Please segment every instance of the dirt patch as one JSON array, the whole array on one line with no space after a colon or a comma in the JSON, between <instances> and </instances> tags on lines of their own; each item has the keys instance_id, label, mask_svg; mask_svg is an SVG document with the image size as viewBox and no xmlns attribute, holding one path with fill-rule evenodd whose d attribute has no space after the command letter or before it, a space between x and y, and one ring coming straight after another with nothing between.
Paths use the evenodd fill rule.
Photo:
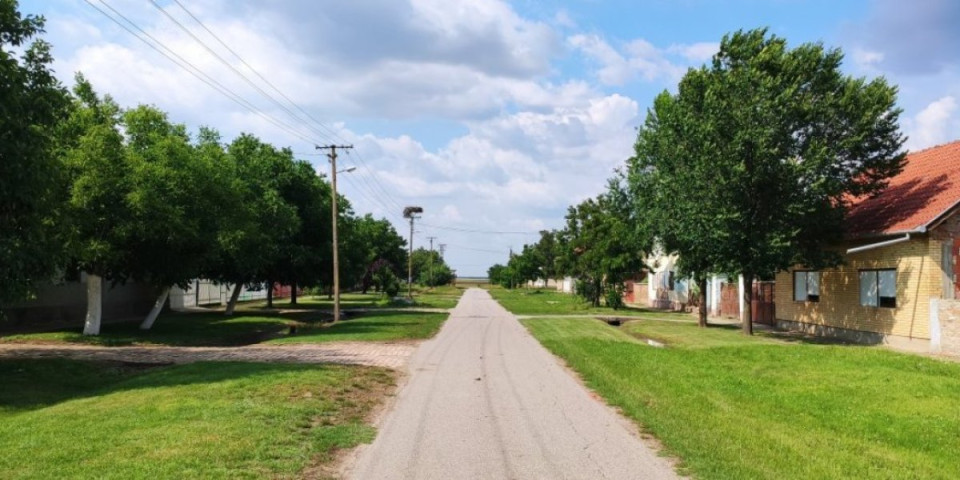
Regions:
<instances>
[{"instance_id":1,"label":"dirt patch","mask_svg":"<svg viewBox=\"0 0 960 480\"><path fill-rule=\"evenodd\" d=\"M311 423L311 428L355 422L359 422L369 425L378 426L383 416L392 404L398 390L398 380L404 377L398 372L381 368L359 367L364 372L334 394L337 400L343 407L329 415L318 415ZM323 480L343 478L345 470L351 465L357 453L364 445L351 448L335 448L331 450L317 453L312 457L310 465L301 472L301 478L313 480Z\"/></svg>"}]
</instances>

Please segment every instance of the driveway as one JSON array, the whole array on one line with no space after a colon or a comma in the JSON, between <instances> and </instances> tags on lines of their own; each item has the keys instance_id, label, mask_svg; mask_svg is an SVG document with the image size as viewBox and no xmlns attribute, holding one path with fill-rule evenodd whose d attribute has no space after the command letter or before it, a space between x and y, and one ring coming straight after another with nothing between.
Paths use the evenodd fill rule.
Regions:
<instances>
[{"instance_id":1,"label":"driveway","mask_svg":"<svg viewBox=\"0 0 960 480\"><path fill-rule=\"evenodd\" d=\"M410 378L401 389L392 410L385 417L373 444L363 448L347 471L349 478L362 479L657 479L678 478L668 460L661 457L638 437L633 426L601 401L594 397L500 305L482 289L468 289L437 337L422 344L409 362Z\"/></svg>"}]
</instances>

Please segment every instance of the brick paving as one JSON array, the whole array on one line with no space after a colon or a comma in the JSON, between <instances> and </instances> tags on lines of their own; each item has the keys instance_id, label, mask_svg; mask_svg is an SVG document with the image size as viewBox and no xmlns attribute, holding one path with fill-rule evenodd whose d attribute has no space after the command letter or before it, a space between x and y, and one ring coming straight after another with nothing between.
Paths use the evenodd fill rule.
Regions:
<instances>
[{"instance_id":1,"label":"brick paving","mask_svg":"<svg viewBox=\"0 0 960 480\"><path fill-rule=\"evenodd\" d=\"M408 360L417 347L415 343L338 342L323 344L283 345L272 346L256 345L237 347L198 347L142 346L109 347L95 346L38 344L0 344L0 359L23 358L64 358L80 360L101 360L137 363L189 363L201 361L235 361L289 363L326 363L351 364L401 369L405 367Z\"/></svg>"}]
</instances>

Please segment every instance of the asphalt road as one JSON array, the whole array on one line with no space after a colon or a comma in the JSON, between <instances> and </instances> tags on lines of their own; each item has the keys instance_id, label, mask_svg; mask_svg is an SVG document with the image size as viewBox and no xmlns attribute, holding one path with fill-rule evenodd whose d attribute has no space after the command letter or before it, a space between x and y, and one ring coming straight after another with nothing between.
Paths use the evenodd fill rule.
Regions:
<instances>
[{"instance_id":1,"label":"asphalt road","mask_svg":"<svg viewBox=\"0 0 960 480\"><path fill-rule=\"evenodd\" d=\"M411 375L381 425L374 443L360 451L352 467L346 472L349 478L362 479L656 479L678 478L668 461L658 455L637 437L628 422L591 395L520 324L516 318L500 306L482 289L468 289L437 337L422 344L409 363Z\"/></svg>"}]
</instances>

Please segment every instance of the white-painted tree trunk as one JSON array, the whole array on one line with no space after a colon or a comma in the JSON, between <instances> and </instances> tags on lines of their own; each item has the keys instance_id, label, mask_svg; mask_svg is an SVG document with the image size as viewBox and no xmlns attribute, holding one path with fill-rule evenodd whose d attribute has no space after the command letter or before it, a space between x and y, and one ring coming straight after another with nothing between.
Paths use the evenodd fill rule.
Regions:
<instances>
[{"instance_id":1,"label":"white-painted tree trunk","mask_svg":"<svg viewBox=\"0 0 960 480\"><path fill-rule=\"evenodd\" d=\"M102 315L102 279L100 276L88 273L87 278L87 310L83 332L84 335L99 335Z\"/></svg>"},{"instance_id":2,"label":"white-painted tree trunk","mask_svg":"<svg viewBox=\"0 0 960 480\"><path fill-rule=\"evenodd\" d=\"M170 292L170 287L164 288L153 307L139 327L142 330L149 330L153 325L158 316L161 312L165 304Z\"/></svg>"},{"instance_id":3,"label":"white-painted tree trunk","mask_svg":"<svg viewBox=\"0 0 960 480\"><path fill-rule=\"evenodd\" d=\"M242 282L235 285L226 309L225 311L225 315L232 316L234 312L235 308L237 302L243 286Z\"/></svg>"}]
</instances>

